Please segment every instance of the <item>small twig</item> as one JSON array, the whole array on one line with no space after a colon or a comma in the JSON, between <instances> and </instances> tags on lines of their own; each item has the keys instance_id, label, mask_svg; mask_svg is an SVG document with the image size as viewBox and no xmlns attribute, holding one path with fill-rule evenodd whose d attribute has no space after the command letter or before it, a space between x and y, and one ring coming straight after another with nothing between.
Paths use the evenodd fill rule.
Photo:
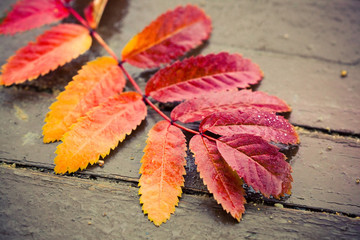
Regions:
<instances>
[{"instance_id":1,"label":"small twig","mask_svg":"<svg viewBox=\"0 0 360 240\"><path fill-rule=\"evenodd\" d=\"M116 55L113 50L109 47L99 34L95 31L93 29L92 34L92 35L105 50L106 50L118 63L119 61Z\"/></svg>"},{"instance_id":2,"label":"small twig","mask_svg":"<svg viewBox=\"0 0 360 240\"><path fill-rule=\"evenodd\" d=\"M126 76L135 89L139 94L143 96L144 95L143 92L136 82L126 70L123 66L123 62L120 62L118 65Z\"/></svg>"}]
</instances>

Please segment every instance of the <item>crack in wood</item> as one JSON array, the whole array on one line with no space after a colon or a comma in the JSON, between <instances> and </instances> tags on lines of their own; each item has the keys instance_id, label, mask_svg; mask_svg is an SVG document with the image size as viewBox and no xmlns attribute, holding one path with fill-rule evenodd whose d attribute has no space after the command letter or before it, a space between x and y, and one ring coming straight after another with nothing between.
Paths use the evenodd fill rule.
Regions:
<instances>
[{"instance_id":1,"label":"crack in wood","mask_svg":"<svg viewBox=\"0 0 360 240\"><path fill-rule=\"evenodd\" d=\"M338 211L335 211L330 209L314 207L304 205L288 203L276 199L263 197L260 193L254 193L252 194L248 194L246 197L248 204L256 204L258 203L267 206L276 206L276 204L281 204L284 208L304 211L311 212L318 212L338 215L345 216L351 218L359 218L360 215ZM104 181L115 183L125 183L130 184L131 187L139 188L138 185L138 179L123 176L111 175L107 175L105 176L84 171L68 174L64 174L64 176L77 178L81 179L85 179L96 180L100 179ZM53 169L49 167L40 164L36 165L23 163L19 160L15 160L3 158L0 158L0 164L2 164L16 168L25 169L47 173L55 174ZM183 193L190 195L205 195L212 198L212 194L208 192L192 188L183 188Z\"/></svg>"}]
</instances>

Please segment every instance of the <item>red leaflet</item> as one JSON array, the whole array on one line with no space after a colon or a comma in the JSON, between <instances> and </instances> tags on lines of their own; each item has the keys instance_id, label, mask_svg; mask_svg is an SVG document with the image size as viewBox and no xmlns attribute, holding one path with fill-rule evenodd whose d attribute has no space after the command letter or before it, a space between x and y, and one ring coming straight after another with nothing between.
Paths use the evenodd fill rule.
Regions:
<instances>
[{"instance_id":1,"label":"red leaflet","mask_svg":"<svg viewBox=\"0 0 360 240\"><path fill-rule=\"evenodd\" d=\"M271 195L277 198L286 194L290 194L292 178L291 175L291 166L285 160L285 156L277 150L278 148L268 143L260 137L247 134L238 134L236 135L220 137L216 143L219 151L225 160L247 184L253 187L255 191L259 190L265 197L269 197Z\"/></svg>"},{"instance_id":2,"label":"red leaflet","mask_svg":"<svg viewBox=\"0 0 360 240\"><path fill-rule=\"evenodd\" d=\"M56 173L61 174L68 172L70 173L78 170L86 168L89 163L93 164L97 162L100 156L104 157L109 154L110 150L115 148L118 144L138 126L147 114L147 110L146 106L142 100L142 96L134 92L127 92L119 95L94 108L85 116L72 126L71 130L64 134L62 139L63 143L58 146L56 152L57 155L54 161L56 165L54 169Z\"/></svg>"},{"instance_id":3,"label":"red leaflet","mask_svg":"<svg viewBox=\"0 0 360 240\"><path fill-rule=\"evenodd\" d=\"M200 125L200 132L209 131L219 135L228 136L236 134L246 133L259 136L268 141L270 141L287 144L295 144L299 143L299 139L294 127L284 118L268 112L264 112L254 109L249 109L245 111L239 110L215 113L205 118Z\"/></svg>"},{"instance_id":4,"label":"red leaflet","mask_svg":"<svg viewBox=\"0 0 360 240\"><path fill-rule=\"evenodd\" d=\"M50 107L50 111L47 115L45 121L46 123L43 128L44 142L46 143L60 140L64 133L68 131L71 125L76 122L79 118L83 116L92 108L104 102L109 98L114 96L122 91L125 85L125 79L122 72L118 66L117 61L110 57L101 57L86 64L66 87L64 92L60 93L56 100Z\"/></svg>"},{"instance_id":5,"label":"red leaflet","mask_svg":"<svg viewBox=\"0 0 360 240\"><path fill-rule=\"evenodd\" d=\"M201 9L192 5L188 5L184 7L181 6L160 16L143 30L131 39L124 48L122 52L122 59L127 62L137 67L146 68L158 67L163 63L167 63L183 55L184 53L201 44L203 40L208 39L211 31L211 21Z\"/></svg>"},{"instance_id":6,"label":"red leaflet","mask_svg":"<svg viewBox=\"0 0 360 240\"><path fill-rule=\"evenodd\" d=\"M184 179L183 177L186 173L184 166L186 162L185 158L186 154L186 148L185 137L181 130L166 121L160 121L151 129L148 135L147 144L144 150L144 155L141 160L142 164L140 171L141 177L139 181L140 190L138 194L141 194L140 201L143 206L142 208L145 214L148 214L148 218L158 226L170 218L170 214L174 212L182 192L181 187L184 186Z\"/></svg>"},{"instance_id":7,"label":"red leaflet","mask_svg":"<svg viewBox=\"0 0 360 240\"><path fill-rule=\"evenodd\" d=\"M104 10L108 0L94 0L89 3L89 4L84 10L84 14L87 21L91 28L95 29L98 25L102 16Z\"/></svg>"},{"instance_id":8,"label":"red leaflet","mask_svg":"<svg viewBox=\"0 0 360 240\"><path fill-rule=\"evenodd\" d=\"M234 218L240 221L242 214L245 210L244 205L246 201L244 197L245 193L242 185L242 181L237 175L229 166L221 156L217 148L216 143L198 135L195 135L190 141L190 148L195 156L195 162L200 175L208 189L213 195L217 202L222 205L223 209L230 213Z\"/></svg>"},{"instance_id":9,"label":"red leaflet","mask_svg":"<svg viewBox=\"0 0 360 240\"><path fill-rule=\"evenodd\" d=\"M251 84L255 84L259 82L263 76L261 71L257 65L237 54L229 54L225 53L211 54L204 56L192 57L181 62L177 62L157 72L148 82L145 90L146 94L161 102L179 101L186 99L190 99L203 94L209 95L209 92L221 91L236 88L246 88Z\"/></svg>"},{"instance_id":10,"label":"red leaflet","mask_svg":"<svg viewBox=\"0 0 360 240\"><path fill-rule=\"evenodd\" d=\"M59 0L21 0L15 4L12 10L8 14L4 20L0 25L0 34L14 34L20 32L29 30L47 24L61 20L69 15L68 11Z\"/></svg>"},{"instance_id":11,"label":"red leaflet","mask_svg":"<svg viewBox=\"0 0 360 240\"><path fill-rule=\"evenodd\" d=\"M275 96L271 96L263 92L258 91L253 93L251 90L244 90L240 91L225 91L204 95L191 99L180 104L173 109L171 113L171 117L174 121L178 120L182 122L187 123L201 120L212 113L233 110L237 109L245 111L249 107L258 109L263 111L276 112L288 112L292 110L284 101Z\"/></svg>"},{"instance_id":12,"label":"red leaflet","mask_svg":"<svg viewBox=\"0 0 360 240\"><path fill-rule=\"evenodd\" d=\"M0 77L0 85L10 85L16 83L21 83L27 80L31 80L36 78L40 75L43 75L70 61L86 51L90 48L92 40L87 29L77 24L61 24L54 27L38 37L35 43L30 42L28 45L18 50L15 55L8 59L8 63L2 66L2 74Z\"/></svg>"}]
</instances>

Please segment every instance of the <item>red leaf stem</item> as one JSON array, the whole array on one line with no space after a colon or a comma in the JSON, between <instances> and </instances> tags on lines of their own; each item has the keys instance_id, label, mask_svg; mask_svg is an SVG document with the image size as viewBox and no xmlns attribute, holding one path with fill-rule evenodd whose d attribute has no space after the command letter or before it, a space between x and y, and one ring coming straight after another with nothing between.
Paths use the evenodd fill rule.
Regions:
<instances>
[{"instance_id":1,"label":"red leaf stem","mask_svg":"<svg viewBox=\"0 0 360 240\"><path fill-rule=\"evenodd\" d=\"M75 18L83 25L91 30L92 35L98 42L115 60L119 62L119 61L115 53L95 30L92 30L91 28L84 18L81 17L73 8L69 6L64 4L64 5ZM200 132L190 129L176 123L175 123L167 116L155 105L146 97L145 96L144 101L152 108L162 117L167 121L171 123L175 126L185 131L195 134L195 135L200 134ZM123 66L122 63L119 63L119 67L120 67L124 74L133 86L135 89L140 95L144 95L144 93L136 82L126 70ZM210 140L214 141L215 139L211 137L204 134L201 134L202 136L207 138Z\"/></svg>"},{"instance_id":2,"label":"red leaf stem","mask_svg":"<svg viewBox=\"0 0 360 240\"><path fill-rule=\"evenodd\" d=\"M91 33L91 34L106 51L118 62L119 62L118 58L114 52L102 38L95 30L93 30L86 20L79 15L71 6L63 4L74 17L84 26L88 28ZM57 1L60 2L60 0Z\"/></svg>"}]
</instances>

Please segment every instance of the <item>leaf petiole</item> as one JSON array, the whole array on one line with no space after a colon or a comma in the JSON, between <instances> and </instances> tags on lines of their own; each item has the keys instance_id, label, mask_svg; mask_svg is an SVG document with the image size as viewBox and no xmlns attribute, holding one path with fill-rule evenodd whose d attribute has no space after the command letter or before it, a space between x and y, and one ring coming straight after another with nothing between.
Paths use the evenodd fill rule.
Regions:
<instances>
[{"instance_id":1,"label":"leaf petiole","mask_svg":"<svg viewBox=\"0 0 360 240\"><path fill-rule=\"evenodd\" d=\"M84 26L88 28L91 33L91 34L106 51L119 63L118 65L137 92L143 96L144 96L144 102L146 103L157 112L160 116L173 125L183 130L191 133L196 135L200 135L210 140L214 141L217 140L201 132L196 131L188 128L184 126L180 125L175 122L161 111L155 104L151 102L148 98L143 92L139 86L136 82L126 70L123 66L124 61L120 61L114 52L97 32L93 29L90 26L85 19L80 16L77 12L75 12L77 11L67 4L65 4L59 0L57 0L58 2L63 4L63 6L67 8L72 15Z\"/></svg>"}]
</instances>

